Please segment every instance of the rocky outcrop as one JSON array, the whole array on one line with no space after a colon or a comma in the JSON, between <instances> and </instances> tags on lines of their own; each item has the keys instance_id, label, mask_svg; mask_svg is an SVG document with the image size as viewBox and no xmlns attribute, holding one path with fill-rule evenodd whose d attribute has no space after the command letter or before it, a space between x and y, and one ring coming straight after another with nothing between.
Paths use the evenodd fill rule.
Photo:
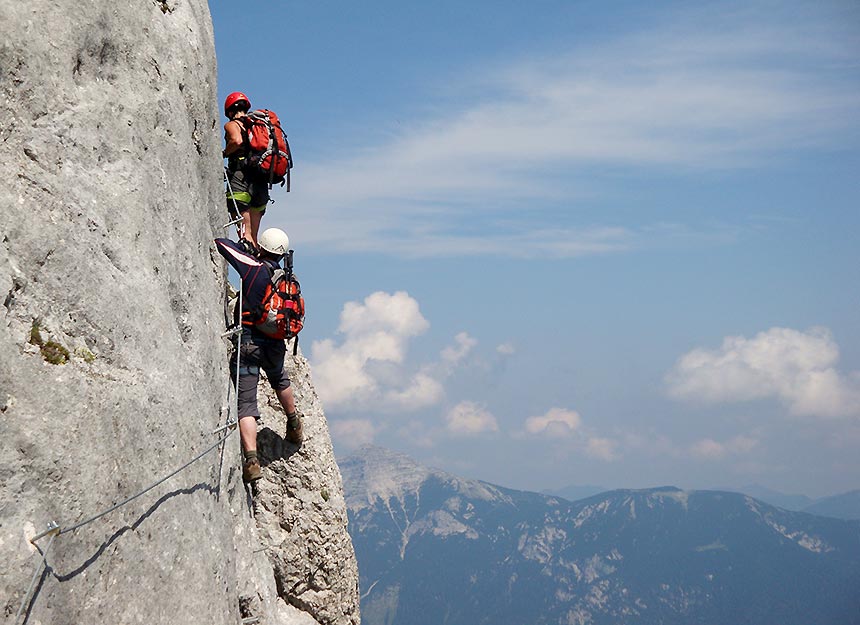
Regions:
<instances>
[{"instance_id":1,"label":"rocky outcrop","mask_svg":"<svg viewBox=\"0 0 860 625\"><path fill-rule=\"evenodd\" d=\"M202 0L153 0L130 4L105 1L36 0L0 4L0 224L0 526L0 612L7 623L238 623L244 618L263 623L356 623L358 619L354 558L348 541L337 467L332 458L324 419L307 380L299 408L309 416L307 447L270 460L256 506L262 527L254 522L255 506L240 479L238 435L140 497L80 527L76 525L134 495L218 442L213 431L228 420L227 343L223 338L224 265L210 243L225 232L214 48L208 5ZM44 572L37 548L28 541L51 520L63 530L53 540ZM292 365L299 380L308 372L300 357ZM328 572L336 568L345 574L337 581ZM36 542L44 550L50 536Z\"/></svg>"},{"instance_id":2,"label":"rocky outcrop","mask_svg":"<svg viewBox=\"0 0 860 625\"><path fill-rule=\"evenodd\" d=\"M255 484L254 510L260 545L265 549L273 569L279 596L315 617L322 625L358 625L358 571L352 544L347 529L348 514L340 472L336 463L324 414L313 386L309 366L301 354L287 364L299 411L303 414L305 440L299 448L285 441L285 419L277 400L265 383L260 384L261 408L258 441L264 477Z\"/></svg>"}]
</instances>

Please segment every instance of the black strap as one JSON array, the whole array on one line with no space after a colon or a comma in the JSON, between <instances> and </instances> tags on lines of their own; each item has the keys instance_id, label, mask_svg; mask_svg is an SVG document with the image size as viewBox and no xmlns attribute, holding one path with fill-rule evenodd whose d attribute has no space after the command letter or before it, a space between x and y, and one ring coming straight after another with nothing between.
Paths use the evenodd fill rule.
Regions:
<instances>
[{"instance_id":1,"label":"black strap","mask_svg":"<svg viewBox=\"0 0 860 625\"><path fill-rule=\"evenodd\" d=\"M285 146L287 157L287 167L285 180L286 182L286 191L290 193L290 178L291 170L293 166L293 160L291 150L286 133L284 133L284 138Z\"/></svg>"}]
</instances>

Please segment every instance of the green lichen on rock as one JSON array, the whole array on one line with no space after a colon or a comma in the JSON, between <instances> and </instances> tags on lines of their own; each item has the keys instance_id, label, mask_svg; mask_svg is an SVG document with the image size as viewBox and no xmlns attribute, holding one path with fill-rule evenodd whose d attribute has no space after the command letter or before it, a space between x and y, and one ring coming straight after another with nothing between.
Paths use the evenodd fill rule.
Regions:
<instances>
[{"instance_id":1,"label":"green lichen on rock","mask_svg":"<svg viewBox=\"0 0 860 625\"><path fill-rule=\"evenodd\" d=\"M46 342L41 335L41 330L39 322L34 320L31 326L30 334L28 339L30 343L39 347L43 358L45 361L55 365L64 364L69 360L70 353L65 347L56 341L50 340Z\"/></svg>"},{"instance_id":2,"label":"green lichen on rock","mask_svg":"<svg viewBox=\"0 0 860 625\"><path fill-rule=\"evenodd\" d=\"M39 322L34 320L31 327L29 338L29 343L41 347L44 343L40 331L40 327Z\"/></svg>"},{"instance_id":3,"label":"green lichen on rock","mask_svg":"<svg viewBox=\"0 0 860 625\"><path fill-rule=\"evenodd\" d=\"M54 341L49 341L41 346L40 350L45 361L55 365L64 364L69 360L69 351L62 345Z\"/></svg>"},{"instance_id":4,"label":"green lichen on rock","mask_svg":"<svg viewBox=\"0 0 860 625\"><path fill-rule=\"evenodd\" d=\"M89 363L93 363L96 357L95 354L85 347L80 347L75 350L75 354L86 362Z\"/></svg>"}]
</instances>

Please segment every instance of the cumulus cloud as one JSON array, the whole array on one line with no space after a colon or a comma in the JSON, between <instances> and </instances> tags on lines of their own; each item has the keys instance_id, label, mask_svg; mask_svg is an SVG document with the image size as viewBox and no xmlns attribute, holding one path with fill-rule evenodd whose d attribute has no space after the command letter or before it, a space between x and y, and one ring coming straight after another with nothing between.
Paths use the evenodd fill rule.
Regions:
<instances>
[{"instance_id":1,"label":"cumulus cloud","mask_svg":"<svg viewBox=\"0 0 860 625\"><path fill-rule=\"evenodd\" d=\"M791 329L775 327L749 338L734 336L726 338L717 350L695 349L682 356L665 378L671 397L712 402L735 402L771 398L781 401L793 415L816 417L860 416L860 372L844 374L835 368L839 358L839 349L828 329L819 327L803 332Z\"/></svg>"},{"instance_id":2,"label":"cumulus cloud","mask_svg":"<svg viewBox=\"0 0 860 625\"><path fill-rule=\"evenodd\" d=\"M441 353L441 357L443 362L453 365L458 363L464 359L473 349L477 344L477 340L472 337L466 332L461 332L455 336L455 345L444 348Z\"/></svg>"},{"instance_id":3,"label":"cumulus cloud","mask_svg":"<svg viewBox=\"0 0 860 625\"><path fill-rule=\"evenodd\" d=\"M496 418L484 407L474 402L464 401L459 403L450 410L445 417L446 429L452 434L460 436L467 436L490 432L497 432L499 428Z\"/></svg>"},{"instance_id":4,"label":"cumulus cloud","mask_svg":"<svg viewBox=\"0 0 860 625\"><path fill-rule=\"evenodd\" d=\"M690 448L690 453L695 457L703 459L721 459L730 455L741 455L750 453L758 444L758 440L747 436L739 435L728 441L724 442L719 442L710 438L701 439L693 444Z\"/></svg>"},{"instance_id":5,"label":"cumulus cloud","mask_svg":"<svg viewBox=\"0 0 860 625\"><path fill-rule=\"evenodd\" d=\"M526 432L530 434L545 434L551 436L569 436L579 429L582 423L581 416L576 411L559 408L553 408L543 415L535 416L531 416L526 419L525 426Z\"/></svg>"},{"instance_id":6,"label":"cumulus cloud","mask_svg":"<svg viewBox=\"0 0 860 625\"><path fill-rule=\"evenodd\" d=\"M496 348L496 352L504 356L509 356L515 354L516 352L515 346L511 343L504 343L497 346Z\"/></svg>"},{"instance_id":7,"label":"cumulus cloud","mask_svg":"<svg viewBox=\"0 0 860 625\"><path fill-rule=\"evenodd\" d=\"M586 454L594 458L606 461L610 461L614 460L618 457L616 451L618 446L617 442L611 439L602 437L589 437L586 444L585 450Z\"/></svg>"},{"instance_id":8,"label":"cumulus cloud","mask_svg":"<svg viewBox=\"0 0 860 625\"><path fill-rule=\"evenodd\" d=\"M399 365L403 363L410 339L425 332L430 325L419 310L418 302L403 291L393 293L375 292L360 302L348 302L341 313L338 333L344 337L339 344L332 339L316 341L312 345L311 356L316 388L329 408L350 404L360 404L389 395L400 404L406 404L410 399L422 404L439 392L423 378L414 378L401 389L381 389L381 378L372 365L376 363Z\"/></svg>"},{"instance_id":9,"label":"cumulus cloud","mask_svg":"<svg viewBox=\"0 0 860 625\"><path fill-rule=\"evenodd\" d=\"M385 393L385 402L391 409L415 410L436 404L444 398L444 389L441 383L426 373L420 372L412 377L408 386L402 389L392 390Z\"/></svg>"},{"instance_id":10,"label":"cumulus cloud","mask_svg":"<svg viewBox=\"0 0 860 625\"><path fill-rule=\"evenodd\" d=\"M454 343L441 349L438 361L411 366L406 361L409 342L429 329L429 323L422 315L417 301L404 291L393 293L375 292L360 302L348 302L343 307L337 332L340 340L328 339L315 341L312 346L310 360L313 368L316 388L328 409L371 409L381 412L410 412L438 404L445 396L444 381L456 372L476 346L478 342L465 331L454 336Z\"/></svg>"},{"instance_id":11,"label":"cumulus cloud","mask_svg":"<svg viewBox=\"0 0 860 625\"><path fill-rule=\"evenodd\" d=\"M585 427L581 416L577 411L555 407L541 415L529 416L524 422L524 432L516 433L516 437L529 436L539 437L553 441L558 449L566 453L583 453L589 457L605 461L611 461L618 458L619 443L614 439L598 435L589 428Z\"/></svg>"},{"instance_id":12,"label":"cumulus cloud","mask_svg":"<svg viewBox=\"0 0 860 625\"><path fill-rule=\"evenodd\" d=\"M353 449L373 442L378 431L378 426L371 421L366 419L337 419L331 421L331 428L333 437L338 444L348 449Z\"/></svg>"}]
</instances>

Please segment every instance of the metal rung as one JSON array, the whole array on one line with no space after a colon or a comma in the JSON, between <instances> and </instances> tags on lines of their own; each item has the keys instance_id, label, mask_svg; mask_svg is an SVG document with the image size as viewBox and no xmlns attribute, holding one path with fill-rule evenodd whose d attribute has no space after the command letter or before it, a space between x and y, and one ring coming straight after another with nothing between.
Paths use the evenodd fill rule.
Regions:
<instances>
[{"instance_id":1,"label":"metal rung","mask_svg":"<svg viewBox=\"0 0 860 625\"><path fill-rule=\"evenodd\" d=\"M255 617L251 617L242 619L241 623L244 625L254 625L260 622L260 618L261 617L257 616Z\"/></svg>"},{"instance_id":2,"label":"metal rung","mask_svg":"<svg viewBox=\"0 0 860 625\"><path fill-rule=\"evenodd\" d=\"M237 421L233 421L215 430L213 430L212 434L216 434L228 429L236 426L238 422Z\"/></svg>"},{"instance_id":3,"label":"metal rung","mask_svg":"<svg viewBox=\"0 0 860 625\"><path fill-rule=\"evenodd\" d=\"M221 334L222 338L225 337L231 336L239 333L243 331L241 327L242 326L237 326Z\"/></svg>"},{"instance_id":4,"label":"metal rung","mask_svg":"<svg viewBox=\"0 0 860 625\"><path fill-rule=\"evenodd\" d=\"M227 228L228 228L242 222L243 218L241 216L229 222L222 227Z\"/></svg>"}]
</instances>

